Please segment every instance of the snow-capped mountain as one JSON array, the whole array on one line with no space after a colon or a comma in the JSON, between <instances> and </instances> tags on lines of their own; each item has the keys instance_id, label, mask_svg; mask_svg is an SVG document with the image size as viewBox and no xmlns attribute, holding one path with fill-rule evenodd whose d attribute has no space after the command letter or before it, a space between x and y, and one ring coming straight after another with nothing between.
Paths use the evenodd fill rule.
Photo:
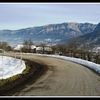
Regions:
<instances>
[{"instance_id":1,"label":"snow-capped mountain","mask_svg":"<svg viewBox=\"0 0 100 100\"><path fill-rule=\"evenodd\" d=\"M87 34L88 33L93 32L96 26L96 25L89 23L63 23L59 24L53 24L42 26L36 27L32 27L23 29L15 30L0 30L0 41L6 41L10 43L11 44L18 44L22 43L25 40L31 39L34 42L39 42L43 41L41 42L56 43L64 43L75 37L76 37Z\"/></svg>"},{"instance_id":2,"label":"snow-capped mountain","mask_svg":"<svg viewBox=\"0 0 100 100\"><path fill-rule=\"evenodd\" d=\"M98 24L97 25L94 30L94 31L79 37L79 39L82 46L83 42L84 44L88 44L87 45L92 47L92 48L96 47L100 47L100 23Z\"/></svg>"}]
</instances>

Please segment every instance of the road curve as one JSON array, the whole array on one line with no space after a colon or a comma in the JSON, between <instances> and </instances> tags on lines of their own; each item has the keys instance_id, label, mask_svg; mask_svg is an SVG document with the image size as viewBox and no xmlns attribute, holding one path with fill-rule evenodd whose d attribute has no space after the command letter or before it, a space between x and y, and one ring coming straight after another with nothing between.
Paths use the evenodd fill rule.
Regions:
<instances>
[{"instance_id":1,"label":"road curve","mask_svg":"<svg viewBox=\"0 0 100 100\"><path fill-rule=\"evenodd\" d=\"M83 66L72 62L59 59L55 58L42 56L29 54L23 54L23 58L31 59L32 60L40 63L44 63L48 65L49 66L49 70L42 76L33 84L31 84L27 86L23 89L19 91L18 91L13 95L20 96L100 96L100 76L93 72L89 69Z\"/></svg>"}]
</instances>

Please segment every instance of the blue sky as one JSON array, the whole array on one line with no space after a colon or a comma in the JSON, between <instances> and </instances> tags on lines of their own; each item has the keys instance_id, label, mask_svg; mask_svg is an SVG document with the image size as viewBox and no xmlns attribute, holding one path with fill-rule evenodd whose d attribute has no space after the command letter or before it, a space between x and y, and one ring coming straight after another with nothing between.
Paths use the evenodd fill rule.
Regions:
<instances>
[{"instance_id":1,"label":"blue sky","mask_svg":"<svg viewBox=\"0 0 100 100\"><path fill-rule=\"evenodd\" d=\"M46 25L47 24L51 24L67 22L71 22L86 23L84 22L94 23L96 24L100 22L100 4L92 4L94 3L88 4L59 4L61 3L57 4L52 3L46 4L38 4L30 3L32 4L27 3L23 4L13 3L15 4L3 3L5 4L0 4L0 30L3 29L10 29L14 30L24 28L38 26Z\"/></svg>"}]
</instances>

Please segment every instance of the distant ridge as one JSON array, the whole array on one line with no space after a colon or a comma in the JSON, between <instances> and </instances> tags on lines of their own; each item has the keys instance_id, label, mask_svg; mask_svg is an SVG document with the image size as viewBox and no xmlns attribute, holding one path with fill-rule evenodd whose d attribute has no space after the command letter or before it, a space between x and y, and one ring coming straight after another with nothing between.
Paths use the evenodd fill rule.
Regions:
<instances>
[{"instance_id":1,"label":"distant ridge","mask_svg":"<svg viewBox=\"0 0 100 100\"><path fill-rule=\"evenodd\" d=\"M71 22L67 23L67 22L65 23L55 24L51 24L37 27L33 27L27 28L16 30L0 30L0 41L6 41L13 45L20 44L25 40L31 39L34 43L42 42L49 43L65 43L71 39L79 36L85 35L85 34L93 32L96 26L96 24L86 23L79 23Z\"/></svg>"}]
</instances>

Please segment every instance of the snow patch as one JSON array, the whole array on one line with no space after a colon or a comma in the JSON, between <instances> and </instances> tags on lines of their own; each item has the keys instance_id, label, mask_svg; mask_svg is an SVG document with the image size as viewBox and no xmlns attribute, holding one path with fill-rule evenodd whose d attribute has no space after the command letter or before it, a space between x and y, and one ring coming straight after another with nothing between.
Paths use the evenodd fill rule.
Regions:
<instances>
[{"instance_id":1,"label":"snow patch","mask_svg":"<svg viewBox=\"0 0 100 100\"><path fill-rule=\"evenodd\" d=\"M53 55L49 55L43 54L45 55L41 54L38 54L38 55L52 57L57 58L70 61L80 64L87 67L88 68L89 68L95 71L95 72L100 74L100 64L98 64L85 60L79 58L69 57L65 56Z\"/></svg>"},{"instance_id":2,"label":"snow patch","mask_svg":"<svg viewBox=\"0 0 100 100\"><path fill-rule=\"evenodd\" d=\"M4 56L0 56L0 79L6 79L15 75L20 74L24 71L23 70L27 69L26 68L25 62L23 60L17 59L10 57Z\"/></svg>"}]
</instances>

